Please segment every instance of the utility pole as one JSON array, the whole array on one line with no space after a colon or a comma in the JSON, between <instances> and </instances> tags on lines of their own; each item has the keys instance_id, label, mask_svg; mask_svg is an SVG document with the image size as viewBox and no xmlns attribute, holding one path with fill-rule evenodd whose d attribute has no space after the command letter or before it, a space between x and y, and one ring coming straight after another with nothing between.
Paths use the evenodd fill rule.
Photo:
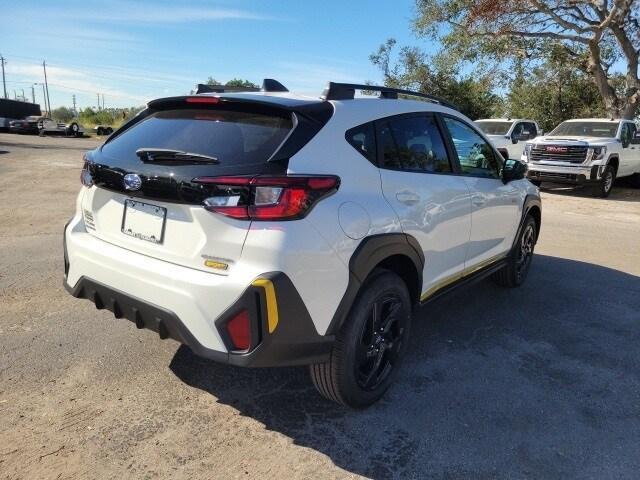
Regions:
<instances>
[{"instance_id":1,"label":"utility pole","mask_svg":"<svg viewBox=\"0 0 640 480\"><path fill-rule=\"evenodd\" d=\"M26 103L26 98L24 93L24 89L23 88L21 89L22 93L22 101L25 101Z\"/></svg>"},{"instance_id":2,"label":"utility pole","mask_svg":"<svg viewBox=\"0 0 640 480\"><path fill-rule=\"evenodd\" d=\"M104 94L102 94L102 108L104 111L105 107L104 98Z\"/></svg>"},{"instance_id":3,"label":"utility pole","mask_svg":"<svg viewBox=\"0 0 640 480\"><path fill-rule=\"evenodd\" d=\"M98 110L100 110L101 106L100 99L100 95L101 94L97 93L97 100L98 106Z\"/></svg>"},{"instance_id":4,"label":"utility pole","mask_svg":"<svg viewBox=\"0 0 640 480\"><path fill-rule=\"evenodd\" d=\"M43 67L45 83L46 97L47 109L49 116L51 113L51 109L49 93L48 88L48 84L46 70L46 65L44 59L43 61Z\"/></svg>"},{"instance_id":5,"label":"utility pole","mask_svg":"<svg viewBox=\"0 0 640 480\"><path fill-rule=\"evenodd\" d=\"M35 104L35 91L33 83L31 86L32 96L32 103Z\"/></svg>"},{"instance_id":6,"label":"utility pole","mask_svg":"<svg viewBox=\"0 0 640 480\"><path fill-rule=\"evenodd\" d=\"M74 93L72 96L73 103L73 107L74 113L77 117L76 104L76 96Z\"/></svg>"},{"instance_id":7,"label":"utility pole","mask_svg":"<svg viewBox=\"0 0 640 480\"><path fill-rule=\"evenodd\" d=\"M7 96L6 83L5 76L5 72L4 67L6 62L5 58L1 55L0 56L0 62L2 66L2 77L3 81L4 97L6 100Z\"/></svg>"}]
</instances>

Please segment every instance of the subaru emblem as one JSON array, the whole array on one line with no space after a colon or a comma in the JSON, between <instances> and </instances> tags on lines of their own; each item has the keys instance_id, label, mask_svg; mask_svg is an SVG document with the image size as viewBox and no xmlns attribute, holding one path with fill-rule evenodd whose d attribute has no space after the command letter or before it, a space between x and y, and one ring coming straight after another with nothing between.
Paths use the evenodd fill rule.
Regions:
<instances>
[{"instance_id":1,"label":"subaru emblem","mask_svg":"<svg viewBox=\"0 0 640 480\"><path fill-rule=\"evenodd\" d=\"M131 191L140 189L142 185L142 180L140 176L136 174L126 174L123 179L124 186L126 190L131 190Z\"/></svg>"}]
</instances>

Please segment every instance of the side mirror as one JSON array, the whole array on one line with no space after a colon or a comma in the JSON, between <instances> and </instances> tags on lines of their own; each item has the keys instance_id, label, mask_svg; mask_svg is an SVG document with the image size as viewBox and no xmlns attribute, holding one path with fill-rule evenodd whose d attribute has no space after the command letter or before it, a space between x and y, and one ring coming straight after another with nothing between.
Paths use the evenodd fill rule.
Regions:
<instances>
[{"instance_id":1,"label":"side mirror","mask_svg":"<svg viewBox=\"0 0 640 480\"><path fill-rule=\"evenodd\" d=\"M511 181L518 180L525 178L528 169L527 165L520 161L511 159L505 161L503 166L502 173L502 180L505 184Z\"/></svg>"}]
</instances>

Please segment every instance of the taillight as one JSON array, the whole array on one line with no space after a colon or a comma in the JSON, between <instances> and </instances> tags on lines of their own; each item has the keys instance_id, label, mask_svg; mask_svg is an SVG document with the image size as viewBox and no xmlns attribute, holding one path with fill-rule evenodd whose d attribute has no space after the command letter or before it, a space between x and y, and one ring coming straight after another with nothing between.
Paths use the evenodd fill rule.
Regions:
<instances>
[{"instance_id":1,"label":"taillight","mask_svg":"<svg viewBox=\"0 0 640 480\"><path fill-rule=\"evenodd\" d=\"M83 158L84 162L83 167L80 173L80 179L83 186L87 187L91 187L94 183L93 178L89 170L89 161L86 155Z\"/></svg>"},{"instance_id":2,"label":"taillight","mask_svg":"<svg viewBox=\"0 0 640 480\"><path fill-rule=\"evenodd\" d=\"M239 351L248 350L251 346L251 324L249 314L247 310L243 309L229 320L226 324L226 329L230 339L235 349Z\"/></svg>"},{"instance_id":3,"label":"taillight","mask_svg":"<svg viewBox=\"0 0 640 480\"><path fill-rule=\"evenodd\" d=\"M198 177L192 181L205 185L212 189L212 196L204 200L204 205L207 210L237 219L270 221L281 220L294 220L304 217L318 201L334 192L339 188L340 180L338 176L268 176L244 177L240 176L212 177Z\"/></svg>"}]
</instances>

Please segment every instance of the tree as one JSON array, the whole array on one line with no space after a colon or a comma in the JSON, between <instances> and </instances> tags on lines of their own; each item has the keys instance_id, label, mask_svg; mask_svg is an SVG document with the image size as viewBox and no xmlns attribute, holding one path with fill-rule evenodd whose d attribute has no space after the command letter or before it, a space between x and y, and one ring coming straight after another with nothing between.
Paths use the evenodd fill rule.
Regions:
<instances>
[{"instance_id":1,"label":"tree","mask_svg":"<svg viewBox=\"0 0 640 480\"><path fill-rule=\"evenodd\" d=\"M51 115L52 119L61 122L66 123L72 120L75 115L73 110L67 107L62 106L52 110Z\"/></svg>"},{"instance_id":2,"label":"tree","mask_svg":"<svg viewBox=\"0 0 640 480\"><path fill-rule=\"evenodd\" d=\"M225 83L224 85L230 87L256 88L260 86L248 80L244 79L233 78ZM210 76L209 76L206 82L207 85L221 85L222 83Z\"/></svg>"},{"instance_id":3,"label":"tree","mask_svg":"<svg viewBox=\"0 0 640 480\"><path fill-rule=\"evenodd\" d=\"M500 113L502 106L501 98L492 92L493 82L489 76L483 76L459 75L456 67L432 59L419 49L415 47L402 47L396 58L393 53L396 43L395 39L388 39L370 58L373 64L377 66L383 74L385 85L398 88L403 88L430 94L444 99L454 104L465 114L473 119L488 117Z\"/></svg>"},{"instance_id":4,"label":"tree","mask_svg":"<svg viewBox=\"0 0 640 480\"><path fill-rule=\"evenodd\" d=\"M602 117L608 114L597 87L585 73L575 69L569 64L564 63L561 57L552 59L532 69L525 68L522 63L516 63L514 80L510 83L506 99L505 111L511 118L529 118L537 120L539 125L546 131L550 131L561 122L570 118Z\"/></svg>"},{"instance_id":5,"label":"tree","mask_svg":"<svg viewBox=\"0 0 640 480\"><path fill-rule=\"evenodd\" d=\"M562 49L573 66L583 71L595 84L610 116L632 119L640 109L639 55L640 51L640 1L634 0L416 0L417 8L415 27L419 35L439 40L450 55L474 61L501 62L518 59L536 62L546 58L552 49ZM613 63L622 61L625 65L623 85L612 70Z\"/></svg>"}]
</instances>

